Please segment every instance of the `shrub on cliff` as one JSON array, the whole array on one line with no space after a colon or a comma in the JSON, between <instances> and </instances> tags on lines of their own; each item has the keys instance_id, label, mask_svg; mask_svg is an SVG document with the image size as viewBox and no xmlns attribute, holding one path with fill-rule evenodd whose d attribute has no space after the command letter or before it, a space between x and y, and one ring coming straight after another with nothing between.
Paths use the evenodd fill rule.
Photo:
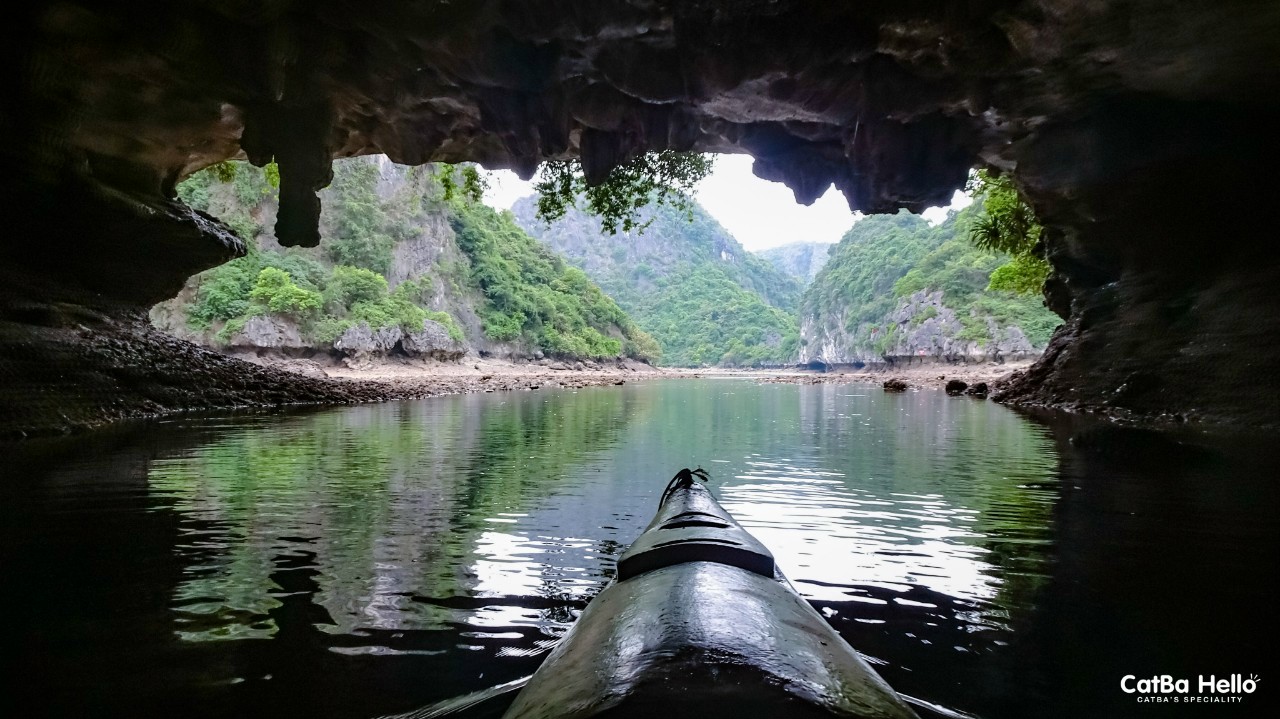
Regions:
<instances>
[{"instance_id":1,"label":"shrub on cliff","mask_svg":"<svg viewBox=\"0 0 1280 719\"><path fill-rule=\"evenodd\" d=\"M377 165L365 162L334 162L334 179L330 186L328 217L332 218L333 230L322 245L329 259L336 264L363 268L384 275L390 270L395 240L390 232L391 226L390 220L377 194L379 173Z\"/></svg>"},{"instance_id":2,"label":"shrub on cliff","mask_svg":"<svg viewBox=\"0 0 1280 719\"><path fill-rule=\"evenodd\" d=\"M974 172L966 188L969 193L982 199L982 212L969 227L969 240L979 248L1008 255L1010 260L990 273L988 289L1033 294L1041 292L1051 269L1044 255L1044 248L1040 243L1042 228L1037 221L1032 208L1023 201L1009 175L995 176L985 169Z\"/></svg>"},{"instance_id":3,"label":"shrub on cliff","mask_svg":"<svg viewBox=\"0 0 1280 719\"><path fill-rule=\"evenodd\" d=\"M265 267L259 273L254 286L250 293L250 300L265 308L268 312L301 316L319 310L322 304L321 294L315 291L303 288L295 284L288 273L276 267Z\"/></svg>"},{"instance_id":4,"label":"shrub on cliff","mask_svg":"<svg viewBox=\"0 0 1280 719\"><path fill-rule=\"evenodd\" d=\"M388 295L388 284L385 277L367 269L347 266L337 266L333 268L324 292L327 308L344 308L351 307L360 302L375 302Z\"/></svg>"}]
</instances>

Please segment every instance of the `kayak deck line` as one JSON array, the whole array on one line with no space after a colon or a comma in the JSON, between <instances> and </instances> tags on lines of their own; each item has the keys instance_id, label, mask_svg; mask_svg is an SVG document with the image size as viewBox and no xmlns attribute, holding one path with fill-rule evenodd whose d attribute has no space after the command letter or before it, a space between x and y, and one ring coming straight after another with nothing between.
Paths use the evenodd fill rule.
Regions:
<instances>
[{"instance_id":1,"label":"kayak deck line","mask_svg":"<svg viewBox=\"0 0 1280 719\"><path fill-rule=\"evenodd\" d=\"M730 565L768 577L774 577L776 570L774 557L766 547L744 529L715 500L708 491L691 491L688 486L701 486L695 484L680 487L686 494L669 494L653 519L640 536L621 556L617 563L617 581L624 581L649 571L676 564L695 561L707 561ZM683 476L679 474L671 482L684 482ZM683 501L669 501L679 495Z\"/></svg>"},{"instance_id":2,"label":"kayak deck line","mask_svg":"<svg viewBox=\"0 0 1280 719\"><path fill-rule=\"evenodd\" d=\"M772 553L736 521L698 480L707 480L705 471L684 469L669 482L656 515L637 540L618 558L617 578L595 597L519 694L503 719L570 719L678 716L754 718L801 717L839 717L865 719L914 719L915 713L795 589L777 568Z\"/></svg>"}]
</instances>

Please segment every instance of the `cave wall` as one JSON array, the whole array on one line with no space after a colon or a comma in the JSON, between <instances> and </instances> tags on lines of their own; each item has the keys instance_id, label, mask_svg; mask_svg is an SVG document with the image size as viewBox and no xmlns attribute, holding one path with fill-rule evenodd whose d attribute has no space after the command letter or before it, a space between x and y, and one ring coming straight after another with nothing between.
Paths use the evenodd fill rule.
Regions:
<instances>
[{"instance_id":1,"label":"cave wall","mask_svg":"<svg viewBox=\"0 0 1280 719\"><path fill-rule=\"evenodd\" d=\"M1048 306L1067 319L1039 364L996 396L1003 401L1100 413L1107 416L1177 424L1185 422L1280 427L1280 377L1272 369L1280 335L1280 260L1274 248L1275 224L1267 197L1280 156L1263 106L1155 101L1115 103L1024 148L1017 175L1047 227L1045 241L1054 270L1045 290Z\"/></svg>"},{"instance_id":2,"label":"cave wall","mask_svg":"<svg viewBox=\"0 0 1280 719\"><path fill-rule=\"evenodd\" d=\"M784 182L809 203L834 182L855 210L876 212L943 204L976 164L1013 172L1042 217L1055 271L1046 298L1067 321L1043 362L1004 391L1008 401L1096 410L1132 417L1280 424L1262 364L1276 341L1275 268L1265 226L1278 144L1266 125L1280 103L1280 4L1261 0L951 0L841 3L813 0L560 0L366 3L217 0L183 3L105 1L29 3L12 13L0 39L1 204L9 233L0 245L0 319L6 324L0 356L21 352L25 327L67 327L72 304L118 318L175 292L190 274L244 251L241 242L217 223L174 202L173 186L191 171L227 157L280 164L282 184L277 236L284 245L317 243L318 190L329 181L331 158L381 152L402 163L470 160L531 175L543 159L578 156L592 181L643 150L666 149L751 153L760 177Z\"/></svg>"}]
</instances>

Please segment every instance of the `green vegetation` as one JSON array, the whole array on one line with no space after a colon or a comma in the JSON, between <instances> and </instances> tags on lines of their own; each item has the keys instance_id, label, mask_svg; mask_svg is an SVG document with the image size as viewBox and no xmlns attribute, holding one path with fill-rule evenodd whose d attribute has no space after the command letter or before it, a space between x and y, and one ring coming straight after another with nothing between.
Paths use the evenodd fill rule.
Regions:
<instances>
[{"instance_id":1,"label":"green vegetation","mask_svg":"<svg viewBox=\"0 0 1280 719\"><path fill-rule=\"evenodd\" d=\"M322 244L329 260L336 264L362 268L384 275L389 271L395 242L389 217L376 191L380 173L376 164L365 162L334 162L334 179L330 186L329 202L337 205L336 211L330 213L333 219L333 228Z\"/></svg>"},{"instance_id":2,"label":"green vegetation","mask_svg":"<svg viewBox=\"0 0 1280 719\"><path fill-rule=\"evenodd\" d=\"M852 329L867 323L877 322L896 306L895 283L929 253L945 241L945 235L917 216L902 212L896 215L872 215L858 222L843 237L832 253L827 263L804 294L802 314L843 315L847 328Z\"/></svg>"},{"instance_id":3,"label":"green vegetation","mask_svg":"<svg viewBox=\"0 0 1280 719\"><path fill-rule=\"evenodd\" d=\"M227 343L255 316L272 316L293 324L304 342L324 348L356 324L421 332L428 320L439 323L454 340L466 340L465 324L477 343L501 342L559 357L604 358L625 355L675 365L749 366L792 362L802 346L796 313L817 330L809 339L879 354L934 352L944 345L1043 347L1058 321L1029 293L1042 285L1047 272L1035 219L1008 179L977 172L971 185L980 202L936 227L909 213L871 217L854 224L801 298L801 281L746 251L683 191L707 173L710 163L699 155L660 153L641 157L615 170L603 185L588 189L579 163L550 163L543 172L539 199L521 201L515 210L529 234L520 229L511 213L498 213L480 204L486 181L473 165L407 169L371 157L335 163L333 185L323 194L322 245L315 250L276 248L269 231L279 182L273 166L257 169L243 163L221 163L194 175L177 188L180 198L227 221L250 245L249 255L193 278L180 309L189 328L214 342ZM796 246L779 258L800 273L818 266L814 247ZM425 226L440 234L446 220L453 234L432 239L440 248L402 252L403 243L422 238Z\"/></svg>"},{"instance_id":4,"label":"green vegetation","mask_svg":"<svg viewBox=\"0 0 1280 719\"><path fill-rule=\"evenodd\" d=\"M276 267L266 267L260 271L250 295L250 300L263 306L267 311L277 313L302 313L320 309L321 298L318 292L300 287L294 283L288 273Z\"/></svg>"},{"instance_id":5,"label":"green vegetation","mask_svg":"<svg viewBox=\"0 0 1280 719\"><path fill-rule=\"evenodd\" d=\"M297 324L303 338L319 344L331 343L351 326L364 321L372 329L397 326L409 332L422 331L425 319L440 323L455 341L462 341L462 330L447 313L429 311L415 304L414 295L420 293L420 285L407 281L390 293L385 277L366 269L340 265L328 269L314 259L302 255L301 251L273 252L254 249L248 256L234 260L199 276L194 300L185 306L189 327L200 332L221 323L213 338L224 344L232 340L248 319L257 316L275 315Z\"/></svg>"},{"instance_id":6,"label":"green vegetation","mask_svg":"<svg viewBox=\"0 0 1280 719\"><path fill-rule=\"evenodd\" d=\"M322 345L331 343L350 327L362 322L374 329L396 326L410 332L422 330L427 319L439 322L457 340L462 330L447 313L430 313L409 297L417 287L405 282L392 293L383 274L390 266L394 244L405 232L376 193L379 176L377 164L360 160L335 163L335 178L326 198L326 241L319 250L267 248L251 242L249 254L196 276L194 298L183 307L190 329L200 332L216 329L211 339L223 345L233 340L251 317L272 315L296 324L303 340ZM179 196L199 209L215 213L250 242L268 230L256 221L275 200L279 175L237 162L217 164L194 175L178 187Z\"/></svg>"},{"instance_id":7,"label":"green vegetation","mask_svg":"<svg viewBox=\"0 0 1280 719\"><path fill-rule=\"evenodd\" d=\"M647 228L644 233L610 235L601 231L595 219L579 209L570 209L551 226L538 218L533 198L520 201L513 210L526 230L583 270L663 347L663 364L678 366L722 365L743 366L784 363L793 360L800 342L794 312L798 305L799 281L778 271L770 264L747 251L695 202L686 211L669 205L646 208L639 218Z\"/></svg>"},{"instance_id":8,"label":"green vegetation","mask_svg":"<svg viewBox=\"0 0 1280 719\"><path fill-rule=\"evenodd\" d=\"M1008 255L1010 259L991 274L988 289L1030 294L1040 292L1051 270L1040 241L1042 229L1036 220L1032 208L1023 201L1009 175L996 176L985 170L977 170L971 178L966 190L975 196L983 197L984 211L970 226L969 239L980 248Z\"/></svg>"},{"instance_id":9,"label":"green vegetation","mask_svg":"<svg viewBox=\"0 0 1280 719\"><path fill-rule=\"evenodd\" d=\"M743 287L713 265L685 266L660 280L656 291L638 303L635 315L644 318L645 325L661 342L667 364L679 366L721 365L726 366L753 366L784 363L795 357L799 344L799 335L795 318L785 311L769 305L757 294Z\"/></svg>"},{"instance_id":10,"label":"green vegetation","mask_svg":"<svg viewBox=\"0 0 1280 719\"><path fill-rule=\"evenodd\" d=\"M693 201L690 195L696 185L710 173L713 159L700 153L667 151L643 154L614 168L603 182L594 186L587 184L580 160L549 161L542 166L535 188L538 195L537 217L547 223L560 219L583 198L587 212L600 217L602 231L612 236L620 227L624 232L643 231L653 220L642 220L640 211L649 205L674 207L692 218Z\"/></svg>"},{"instance_id":11,"label":"green vegetation","mask_svg":"<svg viewBox=\"0 0 1280 719\"><path fill-rule=\"evenodd\" d=\"M252 242L262 229L251 213L265 200L274 198L279 188L279 170L274 162L260 169L243 162L223 161L196 173L176 187L178 198L194 209L214 214L247 242ZM214 203L215 190L221 186L231 188L230 198L233 202Z\"/></svg>"},{"instance_id":12,"label":"green vegetation","mask_svg":"<svg viewBox=\"0 0 1280 719\"><path fill-rule=\"evenodd\" d=\"M307 547L308 527L327 537L315 550L329 571L320 576L314 600L325 607L334 633L376 627L390 611L400 613L416 627L455 627L456 612L418 603L396 609L381 594L408 589L428 599L465 595L475 587L475 577L459 569L477 562L476 543L493 525L487 520L504 512L533 511L550 491L593 453L616 443L617 436L649 410L629 402L620 392L583 392L549 404L536 398L478 405L444 397L430 408L409 405L395 411L370 407L273 420L269 426L225 432L170 460L154 462L146 478L151 490L171 501L180 511L223 527L240 540L182 556L203 566L173 586L177 637L186 641L220 641L270 637L280 631L271 610L281 605L279 586L272 578L274 560L285 546ZM383 587L388 559L407 569L403 585ZM382 537L405 537L388 551ZM378 618L366 610L381 605Z\"/></svg>"},{"instance_id":13,"label":"green vegetation","mask_svg":"<svg viewBox=\"0 0 1280 719\"><path fill-rule=\"evenodd\" d=\"M992 282L993 276L1010 262L1010 256L970 241L976 225L990 216L980 201L935 227L909 213L871 216L855 224L834 249L829 260L803 297L801 315L812 320L820 335L850 349L852 354L883 355L905 351L940 351L935 341L939 331L948 338L982 346L1008 338L1008 329L1017 327L1033 347L1044 347L1060 320L1043 307L1039 298L1001 288ZM931 320L942 323L940 329L928 334L929 346L915 332ZM934 293L941 293L941 307L921 303Z\"/></svg>"},{"instance_id":14,"label":"green vegetation","mask_svg":"<svg viewBox=\"0 0 1280 719\"><path fill-rule=\"evenodd\" d=\"M196 276L193 280L196 285L194 300L184 308L188 324L193 330L202 331L222 325L215 338L224 343L244 326L244 322L251 317L275 313L294 316L300 320L311 320L322 303L321 290L327 269L315 260L296 251L276 253L263 252L254 248L248 255Z\"/></svg>"},{"instance_id":15,"label":"green vegetation","mask_svg":"<svg viewBox=\"0 0 1280 719\"><path fill-rule=\"evenodd\" d=\"M582 272L533 240L516 225L510 213L498 213L482 204L458 203L450 219L456 233L458 245L471 259L471 277L487 299L480 311L485 334L492 340L507 341L522 339L553 355L603 358L629 354L648 361L658 360L657 344L633 324L628 316ZM619 336L611 336L613 327L620 331Z\"/></svg>"},{"instance_id":16,"label":"green vegetation","mask_svg":"<svg viewBox=\"0 0 1280 719\"><path fill-rule=\"evenodd\" d=\"M442 191L442 199L447 202L453 201L458 196L461 189L461 196L473 202L478 203L482 201L484 193L489 187L488 182L479 172L475 165L465 165L460 170L451 164L439 163L436 167ZM457 183L459 173L463 182L460 189Z\"/></svg>"},{"instance_id":17,"label":"green vegetation","mask_svg":"<svg viewBox=\"0 0 1280 719\"><path fill-rule=\"evenodd\" d=\"M957 316L964 328L957 337L985 344L989 339L989 328L985 318L990 317L1000 326L1019 326L1034 346L1041 347L1046 344L1060 321L1057 316L1044 309L1039 298L994 287L992 279L1003 267L1009 267L1006 256L983 250L953 237L923 258L892 287L895 298L903 298L921 290L942 291L944 305L969 311L957 311ZM972 216L966 216L956 225L958 230L965 219L973 222Z\"/></svg>"},{"instance_id":18,"label":"green vegetation","mask_svg":"<svg viewBox=\"0 0 1280 719\"><path fill-rule=\"evenodd\" d=\"M323 193L322 242L318 249L277 248L266 225L273 216L278 186L269 167L262 171L240 162L221 163L195 174L177 188L181 199L230 223L251 245L248 255L192 278L180 309L189 329L220 345L230 342L254 316L273 316L296 326L303 341L319 348L330 345L352 326L363 323L372 329L397 327L409 333L423 330L427 321L440 323L455 342L467 340L461 324L449 313L431 308L441 304L432 279L442 280L448 301L471 301L488 340L520 343L556 356L603 358L625 355L655 362L662 352L653 338L636 328L624 312L583 274L526 236L509 218L478 204L487 184L475 167L405 168L368 157L335 162L333 184ZM389 281L400 244L421 235L426 224L437 228L442 218L450 221L458 236L432 238L456 258L435 262L427 275L399 277L394 285Z\"/></svg>"}]
</instances>

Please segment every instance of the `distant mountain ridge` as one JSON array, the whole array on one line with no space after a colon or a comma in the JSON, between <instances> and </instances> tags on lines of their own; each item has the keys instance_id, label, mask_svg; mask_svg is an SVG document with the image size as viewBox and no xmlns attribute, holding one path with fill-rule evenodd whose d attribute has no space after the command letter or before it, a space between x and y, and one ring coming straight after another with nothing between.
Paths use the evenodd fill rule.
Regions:
<instances>
[{"instance_id":1,"label":"distant mountain ridge","mask_svg":"<svg viewBox=\"0 0 1280 719\"><path fill-rule=\"evenodd\" d=\"M524 230L583 270L645 331L652 335L663 348L663 364L678 366L784 364L796 360L799 336L795 315L802 287L799 280L776 269L772 264L749 252L700 206L694 205L692 220L680 211L666 205L642 211L642 221L652 221L642 232L604 234L599 219L575 208L550 226L536 218L536 199L530 197L519 200L512 209L516 221Z\"/></svg>"},{"instance_id":2,"label":"distant mountain ridge","mask_svg":"<svg viewBox=\"0 0 1280 719\"><path fill-rule=\"evenodd\" d=\"M754 253L769 262L782 273L796 278L804 286L808 286L829 259L829 250L835 247L834 243L804 242L795 242L758 251Z\"/></svg>"}]
</instances>

